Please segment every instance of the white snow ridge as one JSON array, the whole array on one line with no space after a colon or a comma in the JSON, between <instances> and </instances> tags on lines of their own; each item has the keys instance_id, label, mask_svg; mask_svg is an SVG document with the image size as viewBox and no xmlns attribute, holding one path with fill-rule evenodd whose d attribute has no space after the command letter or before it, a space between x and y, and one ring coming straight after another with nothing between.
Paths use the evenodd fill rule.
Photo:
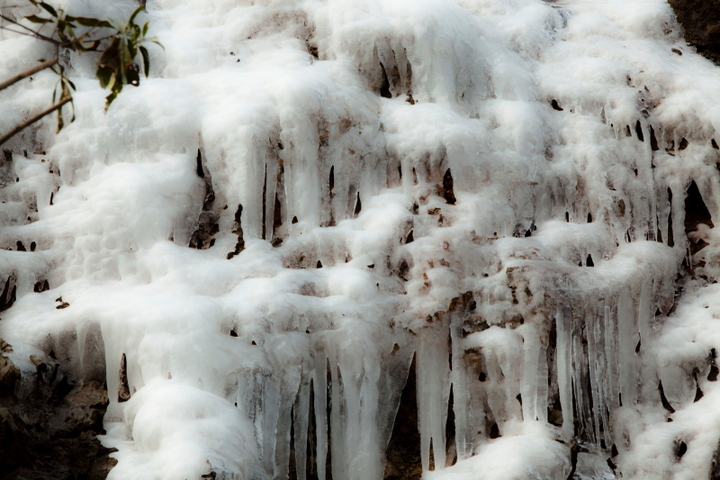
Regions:
<instances>
[{"instance_id":1,"label":"white snow ridge","mask_svg":"<svg viewBox=\"0 0 720 480\"><path fill-rule=\"evenodd\" d=\"M13 361L30 369L29 354L55 356L74 381L105 380L110 394L103 444L119 449L109 480L264 479L374 480L411 477L392 452L413 442L399 433L419 428L416 462L426 480L720 479L720 391L715 357L720 345L720 235L712 228L720 216L720 70L687 46L669 4L661 0L149 0L142 17L166 49L151 47L153 70L139 88L126 88L106 113L91 59L73 54L64 59L76 85L77 120L57 134L51 118L8 143L0 174L0 290L5 289L0 335L14 347ZM1 93L0 133L47 105L56 77L46 71ZM35 64L48 46L3 30L0 34L0 70L3 78ZM132 1L62 0L55 4L75 13L124 19L137 4Z\"/></svg>"}]
</instances>

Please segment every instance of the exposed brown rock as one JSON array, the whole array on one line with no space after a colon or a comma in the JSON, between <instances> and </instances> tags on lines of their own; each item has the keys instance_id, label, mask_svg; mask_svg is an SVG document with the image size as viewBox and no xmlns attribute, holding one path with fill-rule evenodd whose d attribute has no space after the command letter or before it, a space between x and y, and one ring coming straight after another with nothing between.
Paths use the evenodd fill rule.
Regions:
<instances>
[{"instance_id":1,"label":"exposed brown rock","mask_svg":"<svg viewBox=\"0 0 720 480\"><path fill-rule=\"evenodd\" d=\"M679 22L684 27L686 41L695 47L699 53L714 61L716 64L720 64L720 0L669 0L669 4L673 7Z\"/></svg>"},{"instance_id":2,"label":"exposed brown rock","mask_svg":"<svg viewBox=\"0 0 720 480\"><path fill-rule=\"evenodd\" d=\"M104 480L117 461L109 456L110 450L100 444L97 435L103 434L102 421L108 403L107 392L104 386L94 381L71 386L56 364L33 355L31 361L36 367L36 372L21 372L5 354L12 352L12 347L0 339L0 480Z\"/></svg>"}]
</instances>

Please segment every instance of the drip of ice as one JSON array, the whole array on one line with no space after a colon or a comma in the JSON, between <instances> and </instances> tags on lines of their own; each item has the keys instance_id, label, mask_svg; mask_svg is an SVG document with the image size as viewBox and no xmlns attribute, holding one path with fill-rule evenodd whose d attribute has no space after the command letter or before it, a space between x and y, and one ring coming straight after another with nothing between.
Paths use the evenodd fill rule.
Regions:
<instances>
[{"instance_id":1,"label":"drip of ice","mask_svg":"<svg viewBox=\"0 0 720 480\"><path fill-rule=\"evenodd\" d=\"M92 59L72 54L62 59L77 86L77 120L56 136L51 118L8 143L0 169L0 266L3 308L0 335L14 346L17 365L39 349L58 359L73 380L106 380L110 398L104 442L119 449L110 479L184 479L214 473L219 478L373 480L385 476L387 455L407 378L415 377L420 463L427 479L595 478L704 478L717 473L720 418L715 358L720 344L718 289L720 238L713 228L719 204L720 71L685 44L669 5L661 0L610 2L518 0L326 0L154 0L143 15L166 49L152 49L153 71L140 88L126 89L104 114L104 94L93 77ZM2 93L0 128L3 132L46 104L55 80L47 71ZM0 69L7 77L51 53L35 40L0 30ZM70 13L124 18L133 2L57 1Z\"/></svg>"}]
</instances>

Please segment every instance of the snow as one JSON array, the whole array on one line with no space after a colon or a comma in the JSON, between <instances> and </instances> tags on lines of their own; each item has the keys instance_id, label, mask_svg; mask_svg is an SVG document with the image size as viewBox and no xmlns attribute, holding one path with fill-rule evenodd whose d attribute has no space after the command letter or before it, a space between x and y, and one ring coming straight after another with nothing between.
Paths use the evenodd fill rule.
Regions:
<instances>
[{"instance_id":1,"label":"snow","mask_svg":"<svg viewBox=\"0 0 720 480\"><path fill-rule=\"evenodd\" d=\"M505 480L567 478L571 471L569 449L543 434L545 429L533 421L521 426L517 425L515 435L492 440L474 456L441 471L429 472L423 476L428 480Z\"/></svg>"},{"instance_id":2,"label":"snow","mask_svg":"<svg viewBox=\"0 0 720 480\"><path fill-rule=\"evenodd\" d=\"M328 458L333 480L382 479L387 446L406 379L415 358L422 465L427 480L566 478L572 467L572 448L578 449L575 474L580 478L708 478L720 435L713 353L720 349L716 279L720 276L718 232L702 222L686 235L685 195L693 180L715 222L720 204L717 142L720 138L720 71L686 45L669 5L665 1L397 0L354 2L339 0L153 0L142 15L166 49L150 47L153 69L140 88L126 88L105 114L91 59L73 54L63 60L77 86L77 120L57 134L50 117L7 144L13 159L0 167L0 281L16 288L17 302L1 314L0 336L14 346L13 361L29 370L29 354L55 355L73 380L106 380L110 399L103 442L118 449L110 480L197 478L212 471L222 478L288 478L291 451L301 479L313 458L322 480ZM44 71L0 94L0 132L48 104L55 78ZM0 30L0 72L7 77L52 52L31 39ZM136 6L131 2L62 1L56 3L75 13L123 18ZM202 218L218 227L206 249L187 248ZM451 390L454 436L445 435ZM709 245L690 255L690 243L701 239ZM47 279L49 291L32 291ZM131 399L118 401L124 387ZM676 456L681 441L688 451Z\"/></svg>"}]
</instances>

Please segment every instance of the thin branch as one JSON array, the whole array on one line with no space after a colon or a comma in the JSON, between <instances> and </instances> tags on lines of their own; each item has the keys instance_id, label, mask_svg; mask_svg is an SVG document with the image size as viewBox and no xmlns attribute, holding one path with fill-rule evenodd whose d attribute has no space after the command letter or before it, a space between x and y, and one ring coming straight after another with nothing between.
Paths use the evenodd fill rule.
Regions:
<instances>
[{"instance_id":1,"label":"thin branch","mask_svg":"<svg viewBox=\"0 0 720 480\"><path fill-rule=\"evenodd\" d=\"M26 26L21 24L14 20L4 15L0 14L0 18L5 20L26 30L30 32L32 36L34 36L39 39L52 43L59 46L67 47L68 46L50 37L45 36L34 30Z\"/></svg>"},{"instance_id":2,"label":"thin branch","mask_svg":"<svg viewBox=\"0 0 720 480\"><path fill-rule=\"evenodd\" d=\"M4 144L8 140L29 126L57 110L72 100L72 97L66 97L54 105L19 125L14 128L9 132L0 138L0 145Z\"/></svg>"},{"instance_id":3,"label":"thin branch","mask_svg":"<svg viewBox=\"0 0 720 480\"><path fill-rule=\"evenodd\" d=\"M9 79L4 82L0 83L0 91L1 91L17 82L34 74L40 71L53 66L58 62L57 58L53 58L31 68Z\"/></svg>"},{"instance_id":4,"label":"thin branch","mask_svg":"<svg viewBox=\"0 0 720 480\"><path fill-rule=\"evenodd\" d=\"M11 23L19 26L24 29L36 34L37 32L26 26L21 24L7 16L0 14L0 18L1 18Z\"/></svg>"},{"instance_id":5,"label":"thin branch","mask_svg":"<svg viewBox=\"0 0 720 480\"><path fill-rule=\"evenodd\" d=\"M9 22L17 26L35 34L37 34L37 32L31 28L26 26L21 23L19 23L11 18L4 15L0 13L0 18Z\"/></svg>"},{"instance_id":6,"label":"thin branch","mask_svg":"<svg viewBox=\"0 0 720 480\"><path fill-rule=\"evenodd\" d=\"M21 35L30 36L36 38L36 36L27 32L14 30L8 27L0 25L0 29L10 32L15 33Z\"/></svg>"}]
</instances>

